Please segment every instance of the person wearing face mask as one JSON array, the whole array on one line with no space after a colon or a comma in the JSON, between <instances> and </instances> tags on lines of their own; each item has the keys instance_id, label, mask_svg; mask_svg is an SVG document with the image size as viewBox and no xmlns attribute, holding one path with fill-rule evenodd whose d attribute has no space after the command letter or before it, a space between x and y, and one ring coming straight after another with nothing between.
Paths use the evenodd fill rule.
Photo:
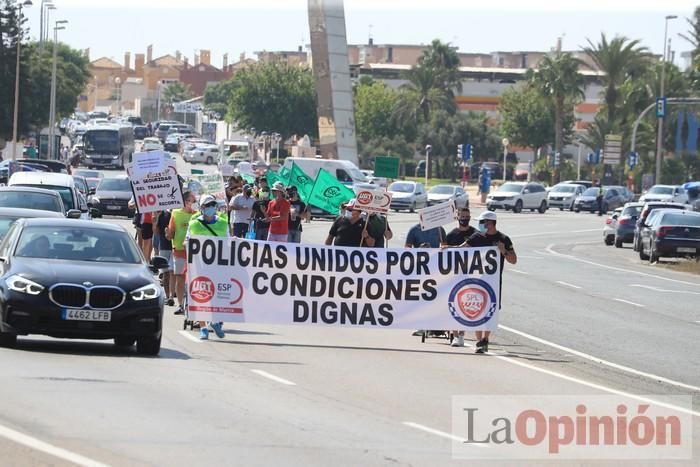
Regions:
<instances>
[{"instance_id":1,"label":"person wearing face mask","mask_svg":"<svg viewBox=\"0 0 700 467\"><path fill-rule=\"evenodd\" d=\"M229 237L228 220L226 216L217 214L217 201L215 197L209 194L205 194L201 196L199 204L201 211L201 215L192 217L189 223L188 230L186 236L187 240L192 236L204 236ZM200 340L207 340L209 335L209 331L206 323L200 321ZM210 325L219 338L225 338L221 323L212 322Z\"/></svg>"},{"instance_id":2,"label":"person wearing face mask","mask_svg":"<svg viewBox=\"0 0 700 467\"><path fill-rule=\"evenodd\" d=\"M288 242L289 227L290 203L286 198L286 191L284 185L280 182L275 182L272 187L272 191L274 198L268 205L266 221L269 223L269 231L267 240L274 242Z\"/></svg>"},{"instance_id":3,"label":"person wearing face mask","mask_svg":"<svg viewBox=\"0 0 700 467\"><path fill-rule=\"evenodd\" d=\"M173 209L170 220L165 233L166 238L172 242L172 255L171 263L174 280L174 286L179 305L175 312L176 315L184 314L185 278L186 256L185 245L185 241L190 221L193 215L199 210L199 206L196 202L196 197L192 191L186 190L183 194L184 207L181 209Z\"/></svg>"},{"instance_id":4,"label":"person wearing face mask","mask_svg":"<svg viewBox=\"0 0 700 467\"><path fill-rule=\"evenodd\" d=\"M270 192L265 188L258 191L257 200L254 201L252 208L252 215L254 222L254 227L256 236L255 240L267 240L269 229L269 223L267 220L267 212L270 199Z\"/></svg>"},{"instance_id":5,"label":"person wearing face mask","mask_svg":"<svg viewBox=\"0 0 700 467\"><path fill-rule=\"evenodd\" d=\"M373 247L376 241L369 234L365 228L365 221L362 219L361 212L355 208L355 199L351 199L348 203L344 205L344 214L336 218L331 227L327 238L324 244L329 245L353 247L358 247L362 241L363 246Z\"/></svg>"},{"instance_id":6,"label":"person wearing face mask","mask_svg":"<svg viewBox=\"0 0 700 467\"><path fill-rule=\"evenodd\" d=\"M231 224L231 232L234 237L244 238L249 227L249 223L252 216L252 210L255 200L252 195L253 191L251 185L245 185L243 188L243 192L236 195L230 200L229 209L232 214L230 218Z\"/></svg>"},{"instance_id":7,"label":"person wearing face mask","mask_svg":"<svg viewBox=\"0 0 700 467\"><path fill-rule=\"evenodd\" d=\"M508 236L497 230L496 226L497 220L497 216L495 212L485 211L478 218L478 231L469 238L462 244L458 247L479 247L496 246L499 250L501 254L499 286L500 293L499 296L499 310L501 309L502 301L503 279L503 270L506 261L511 264L517 264L517 258L512 241ZM484 353L488 351L490 331L476 331L477 347L476 353Z\"/></svg>"}]
</instances>

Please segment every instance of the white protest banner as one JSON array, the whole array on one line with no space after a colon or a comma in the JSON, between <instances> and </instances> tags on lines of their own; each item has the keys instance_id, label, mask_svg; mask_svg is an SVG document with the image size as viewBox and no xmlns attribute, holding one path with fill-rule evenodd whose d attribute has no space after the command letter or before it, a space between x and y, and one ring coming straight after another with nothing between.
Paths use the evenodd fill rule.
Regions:
<instances>
[{"instance_id":1,"label":"white protest banner","mask_svg":"<svg viewBox=\"0 0 700 467\"><path fill-rule=\"evenodd\" d=\"M231 177L235 175L235 167L232 165L225 163L223 163L219 165L219 169L223 177Z\"/></svg>"},{"instance_id":2,"label":"white protest banner","mask_svg":"<svg viewBox=\"0 0 700 467\"><path fill-rule=\"evenodd\" d=\"M362 211L386 214L389 210L392 197L384 188L371 189L355 188L356 201L355 208L356 208Z\"/></svg>"},{"instance_id":3,"label":"white protest banner","mask_svg":"<svg viewBox=\"0 0 700 467\"><path fill-rule=\"evenodd\" d=\"M500 296L500 254L495 247L463 249L374 249L252 241L244 239L195 236L189 240L187 273L188 287L188 315L191 320L238 322L269 324L344 326L358 328L451 330L456 329L496 330Z\"/></svg>"},{"instance_id":4,"label":"white protest banner","mask_svg":"<svg viewBox=\"0 0 700 467\"><path fill-rule=\"evenodd\" d=\"M166 156L163 151L152 151L148 152L133 153L131 173L130 176L141 179L145 178L150 174L160 173L163 172Z\"/></svg>"},{"instance_id":5,"label":"white protest banner","mask_svg":"<svg viewBox=\"0 0 700 467\"><path fill-rule=\"evenodd\" d=\"M139 213L146 213L170 209L183 207L183 199L181 190L174 161L166 161L162 172L151 174L144 178L138 178L132 175L133 164L127 164L127 173L129 176L135 196L135 200Z\"/></svg>"},{"instance_id":6,"label":"white protest banner","mask_svg":"<svg viewBox=\"0 0 700 467\"><path fill-rule=\"evenodd\" d=\"M449 201L425 208L418 211L421 228L424 231L439 227L451 223L455 221L455 205L453 200Z\"/></svg>"},{"instance_id":7,"label":"white protest banner","mask_svg":"<svg viewBox=\"0 0 700 467\"><path fill-rule=\"evenodd\" d=\"M186 181L188 186L194 193L198 197L204 194L210 194L219 199L226 200L225 189L222 173L218 172L208 174L202 174L188 175Z\"/></svg>"}]
</instances>

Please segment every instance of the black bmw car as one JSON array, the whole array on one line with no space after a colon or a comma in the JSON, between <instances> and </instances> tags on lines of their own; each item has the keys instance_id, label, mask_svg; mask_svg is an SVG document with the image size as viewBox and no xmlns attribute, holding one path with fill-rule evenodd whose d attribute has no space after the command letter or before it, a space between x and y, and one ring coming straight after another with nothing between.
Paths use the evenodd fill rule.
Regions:
<instances>
[{"instance_id":1,"label":"black bmw car","mask_svg":"<svg viewBox=\"0 0 700 467\"><path fill-rule=\"evenodd\" d=\"M121 227L99 222L68 219L19 219L11 226L0 245L0 346L14 346L18 335L41 334L59 338L114 339L115 345L127 347L136 343L138 354L157 355L160 350L164 300L161 287L153 274L166 266L168 261L157 256L148 265L131 236Z\"/></svg>"}]
</instances>

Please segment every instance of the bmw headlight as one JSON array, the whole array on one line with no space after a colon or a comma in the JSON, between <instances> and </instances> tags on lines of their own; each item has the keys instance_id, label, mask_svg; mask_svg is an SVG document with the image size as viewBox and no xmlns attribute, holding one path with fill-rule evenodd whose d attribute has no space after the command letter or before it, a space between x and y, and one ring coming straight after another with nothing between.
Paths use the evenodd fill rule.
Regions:
<instances>
[{"instance_id":1,"label":"bmw headlight","mask_svg":"<svg viewBox=\"0 0 700 467\"><path fill-rule=\"evenodd\" d=\"M6 279L6 283L9 289L14 291L31 295L38 295L44 290L43 286L35 282L18 275L13 275Z\"/></svg>"},{"instance_id":2,"label":"bmw headlight","mask_svg":"<svg viewBox=\"0 0 700 467\"><path fill-rule=\"evenodd\" d=\"M150 300L158 298L160 295L160 288L154 284L150 284L135 290L130 293L131 298L136 301Z\"/></svg>"}]
</instances>

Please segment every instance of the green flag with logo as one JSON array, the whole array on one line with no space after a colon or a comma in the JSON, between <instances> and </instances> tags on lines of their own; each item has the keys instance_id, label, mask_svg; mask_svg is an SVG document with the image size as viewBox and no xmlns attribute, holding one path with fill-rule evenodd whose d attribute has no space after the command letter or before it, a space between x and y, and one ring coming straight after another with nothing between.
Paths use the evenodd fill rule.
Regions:
<instances>
[{"instance_id":1,"label":"green flag with logo","mask_svg":"<svg viewBox=\"0 0 700 467\"><path fill-rule=\"evenodd\" d=\"M274 183L279 181L283 184L285 184L285 180L282 179L279 175L279 174L271 170L268 170L266 174L266 178L268 183L268 185L271 189Z\"/></svg>"},{"instance_id":2,"label":"green flag with logo","mask_svg":"<svg viewBox=\"0 0 700 467\"><path fill-rule=\"evenodd\" d=\"M284 166L278 171L279 176L284 180L289 180L290 174L291 174L291 170L288 167Z\"/></svg>"},{"instance_id":3,"label":"green flag with logo","mask_svg":"<svg viewBox=\"0 0 700 467\"><path fill-rule=\"evenodd\" d=\"M241 174L241 178L248 184L254 184L256 179L257 178L253 175L249 174Z\"/></svg>"},{"instance_id":4,"label":"green flag with logo","mask_svg":"<svg viewBox=\"0 0 700 467\"><path fill-rule=\"evenodd\" d=\"M308 203L314 184L314 180L303 172L304 171L294 163L291 170L289 172L289 185L296 187L300 198L304 203Z\"/></svg>"},{"instance_id":5,"label":"green flag with logo","mask_svg":"<svg viewBox=\"0 0 700 467\"><path fill-rule=\"evenodd\" d=\"M354 197L354 192L340 182L331 174L323 169L320 169L310 194L308 203L332 214L338 215L340 211L340 205Z\"/></svg>"}]
</instances>

